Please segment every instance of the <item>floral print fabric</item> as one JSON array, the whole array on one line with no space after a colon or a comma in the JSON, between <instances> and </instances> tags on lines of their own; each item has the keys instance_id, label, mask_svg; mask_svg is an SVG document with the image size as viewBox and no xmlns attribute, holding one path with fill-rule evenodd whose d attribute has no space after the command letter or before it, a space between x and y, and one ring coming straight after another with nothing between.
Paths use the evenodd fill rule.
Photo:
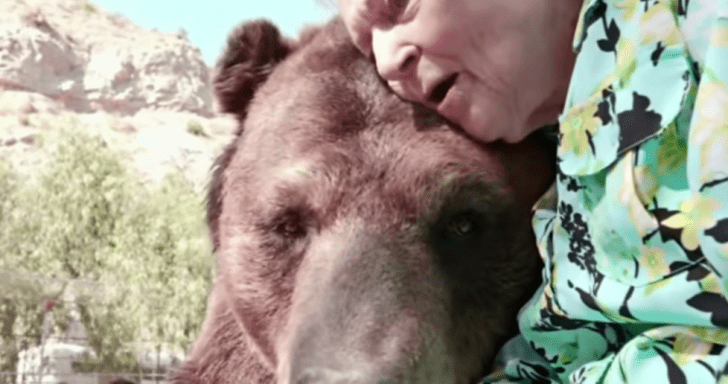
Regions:
<instances>
[{"instance_id":1,"label":"floral print fabric","mask_svg":"<svg viewBox=\"0 0 728 384\"><path fill-rule=\"evenodd\" d=\"M535 207L534 228L544 265L542 287L519 314L520 335L505 345L497 358L500 367L483 383L672 383L728 383L728 217L728 0L585 0L573 42L577 59L559 128L557 181Z\"/></svg>"}]
</instances>

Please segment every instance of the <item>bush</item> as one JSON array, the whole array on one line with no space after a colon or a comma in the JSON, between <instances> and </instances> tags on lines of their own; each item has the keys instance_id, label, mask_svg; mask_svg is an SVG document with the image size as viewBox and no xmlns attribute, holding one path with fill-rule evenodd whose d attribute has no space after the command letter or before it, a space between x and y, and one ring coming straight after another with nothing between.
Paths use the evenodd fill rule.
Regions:
<instances>
[{"instance_id":1,"label":"bush","mask_svg":"<svg viewBox=\"0 0 728 384\"><path fill-rule=\"evenodd\" d=\"M70 282L85 279L100 283L105 289L77 300L78 312L89 336L89 342L96 352L99 366L117 371L136 369L134 359L142 342L176 350L186 350L195 338L204 316L211 279L210 246L204 221L202 198L194 192L192 186L180 177L171 175L158 187L144 187L133 173L129 172L118 154L108 149L100 139L81 133L77 129L61 131L50 167L33 182L21 179L7 163L0 162L0 242L3 246L0 270L19 275L41 275ZM39 292L34 300L18 300L17 289L0 287L0 328L2 335L0 350L27 348L11 336L30 335L34 342L38 342L38 318L44 316L43 300L59 292ZM15 362L0 353L0 370Z\"/></svg>"},{"instance_id":2,"label":"bush","mask_svg":"<svg viewBox=\"0 0 728 384\"><path fill-rule=\"evenodd\" d=\"M18 122L23 126L29 126L30 124L29 116L27 115L19 115L18 118Z\"/></svg>"},{"instance_id":3,"label":"bush","mask_svg":"<svg viewBox=\"0 0 728 384\"><path fill-rule=\"evenodd\" d=\"M202 125L199 121L195 120L190 120L187 125L187 132L195 136L208 137L208 136L204 130Z\"/></svg>"}]
</instances>

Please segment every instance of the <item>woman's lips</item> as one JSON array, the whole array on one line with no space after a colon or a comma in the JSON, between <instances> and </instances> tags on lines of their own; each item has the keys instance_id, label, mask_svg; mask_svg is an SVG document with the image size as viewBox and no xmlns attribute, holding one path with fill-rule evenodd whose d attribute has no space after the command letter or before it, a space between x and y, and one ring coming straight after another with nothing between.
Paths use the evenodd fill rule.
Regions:
<instances>
[{"instance_id":1,"label":"woman's lips","mask_svg":"<svg viewBox=\"0 0 728 384\"><path fill-rule=\"evenodd\" d=\"M452 86L454 85L458 77L458 73L454 73L445 79L433 89L431 93L427 97L428 102L436 104L440 104L444 100Z\"/></svg>"},{"instance_id":2,"label":"woman's lips","mask_svg":"<svg viewBox=\"0 0 728 384\"><path fill-rule=\"evenodd\" d=\"M436 89L441 87L445 89L441 99L435 104L435 108L439 114L445 117L455 123L462 126L469 121L470 108L466 100L466 96L470 83L465 75L455 74L439 85Z\"/></svg>"}]
</instances>

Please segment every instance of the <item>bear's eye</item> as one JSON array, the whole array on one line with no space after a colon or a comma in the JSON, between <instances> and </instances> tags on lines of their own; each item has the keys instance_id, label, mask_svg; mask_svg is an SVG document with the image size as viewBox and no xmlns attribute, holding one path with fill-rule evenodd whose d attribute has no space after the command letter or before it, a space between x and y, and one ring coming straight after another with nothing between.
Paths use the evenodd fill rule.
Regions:
<instances>
[{"instance_id":1,"label":"bear's eye","mask_svg":"<svg viewBox=\"0 0 728 384\"><path fill-rule=\"evenodd\" d=\"M472 211L466 211L453 215L449 220L446 226L446 233L448 237L454 240L463 239L473 236L480 232L482 224L480 214Z\"/></svg>"},{"instance_id":2,"label":"bear's eye","mask_svg":"<svg viewBox=\"0 0 728 384\"><path fill-rule=\"evenodd\" d=\"M275 218L272 229L276 234L286 239L293 240L304 237L307 233L306 220L303 213L297 210L287 210Z\"/></svg>"}]
</instances>

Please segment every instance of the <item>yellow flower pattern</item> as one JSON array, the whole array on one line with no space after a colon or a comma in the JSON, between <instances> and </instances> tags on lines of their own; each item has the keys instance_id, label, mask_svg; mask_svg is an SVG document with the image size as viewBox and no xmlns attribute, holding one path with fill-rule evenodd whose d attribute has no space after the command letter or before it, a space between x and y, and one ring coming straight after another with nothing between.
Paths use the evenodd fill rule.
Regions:
<instances>
[{"instance_id":1,"label":"yellow flower pattern","mask_svg":"<svg viewBox=\"0 0 728 384\"><path fill-rule=\"evenodd\" d=\"M662 222L664 226L675 229L682 229L682 233L680 240L683 246L688 250L693 251L697 249L699 245L699 236L702 231L714 227L717 223L713 213L722 206L719 201L710 197L706 197L701 194L696 194L681 203L679 212Z\"/></svg>"},{"instance_id":2,"label":"yellow flower pattern","mask_svg":"<svg viewBox=\"0 0 728 384\"><path fill-rule=\"evenodd\" d=\"M573 43L577 58L564 111L561 115L557 148L558 176L553 190L535 205L534 229L545 268L543 285L519 313L519 335L500 353L501 370L483 379L482 383L554 384L559 383L598 384L650 383L659 384L728 384L728 0L584 0Z\"/></svg>"},{"instance_id":3,"label":"yellow flower pattern","mask_svg":"<svg viewBox=\"0 0 728 384\"><path fill-rule=\"evenodd\" d=\"M559 149L565 152L573 152L580 156L586 153L591 148L590 139L595 134L597 129L601 124L601 120L596 115L598 106L595 102L589 101L583 105L573 108L560 128L562 136L562 144Z\"/></svg>"},{"instance_id":4,"label":"yellow flower pattern","mask_svg":"<svg viewBox=\"0 0 728 384\"><path fill-rule=\"evenodd\" d=\"M639 260L640 266L648 271L649 280L654 281L670 273L670 267L665 262L665 251L660 248L654 248L642 245L640 249L641 258Z\"/></svg>"}]
</instances>

